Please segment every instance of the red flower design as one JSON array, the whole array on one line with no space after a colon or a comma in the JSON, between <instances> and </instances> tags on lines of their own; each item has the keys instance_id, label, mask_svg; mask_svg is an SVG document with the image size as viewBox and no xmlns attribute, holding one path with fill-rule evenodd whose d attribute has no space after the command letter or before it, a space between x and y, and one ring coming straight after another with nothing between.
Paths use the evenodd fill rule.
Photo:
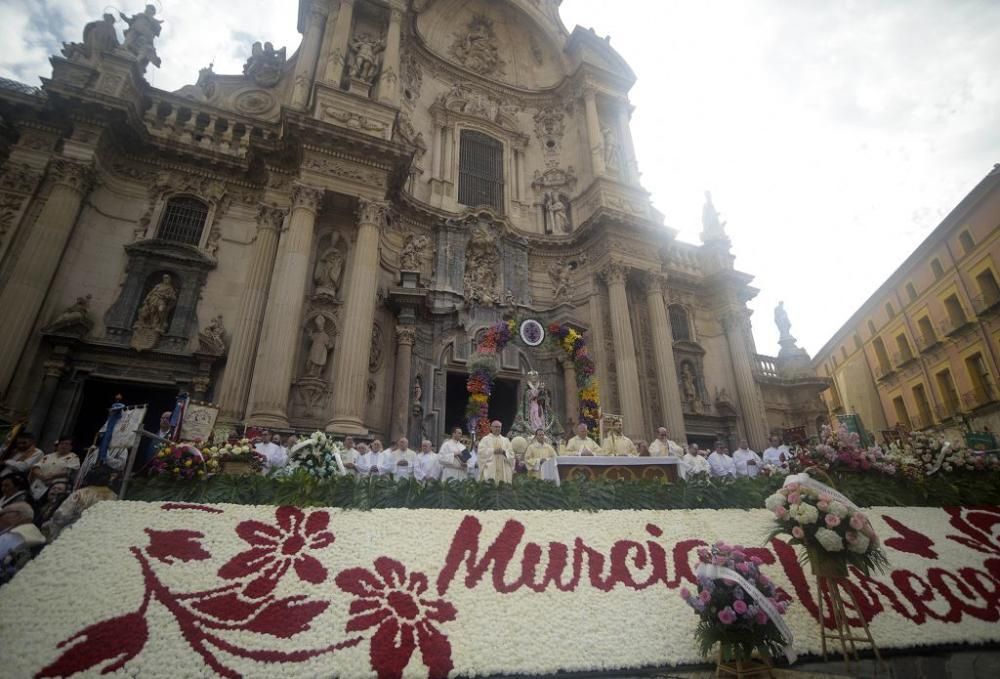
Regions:
<instances>
[{"instance_id":1,"label":"red flower design","mask_svg":"<svg viewBox=\"0 0 1000 679\"><path fill-rule=\"evenodd\" d=\"M252 547L238 554L219 569L218 576L227 579L238 579L253 575L258 575L244 588L244 595L253 598L264 597L272 591L289 568L293 568L300 579L313 584L323 583L327 576L326 568L306 551L325 548L335 541L334 534L327 530L330 515L324 511L313 512L307 517L299 508L284 506L276 510L276 525L270 525L254 520L244 521L237 526L236 533Z\"/></svg>"},{"instance_id":2,"label":"red flower design","mask_svg":"<svg viewBox=\"0 0 1000 679\"><path fill-rule=\"evenodd\" d=\"M965 536L949 535L948 538L973 550L990 555L1000 556L1000 507L988 506L976 506L966 507L946 507L951 517L950 521L951 525L963 532Z\"/></svg>"},{"instance_id":3,"label":"red flower design","mask_svg":"<svg viewBox=\"0 0 1000 679\"><path fill-rule=\"evenodd\" d=\"M453 668L450 642L434 623L442 623L456 620L456 608L442 599L430 599L424 597L428 584L427 578L422 572L411 572L407 578L405 567L398 561L385 557L380 557L374 561L374 572L361 568L346 569L335 577L336 584L344 591L357 597L350 604L349 613L351 617L346 626L346 631L355 632L377 627L371 641L370 652L371 665L381 679L393 679L401 676L418 645L430 679L445 678Z\"/></svg>"},{"instance_id":4,"label":"red flower design","mask_svg":"<svg viewBox=\"0 0 1000 679\"><path fill-rule=\"evenodd\" d=\"M161 531L148 528L144 530L150 538L150 544L146 551L148 555L165 563L169 564L179 561L205 560L211 558L211 554L204 550L199 541L205 535L196 531L183 530Z\"/></svg>"}]
</instances>

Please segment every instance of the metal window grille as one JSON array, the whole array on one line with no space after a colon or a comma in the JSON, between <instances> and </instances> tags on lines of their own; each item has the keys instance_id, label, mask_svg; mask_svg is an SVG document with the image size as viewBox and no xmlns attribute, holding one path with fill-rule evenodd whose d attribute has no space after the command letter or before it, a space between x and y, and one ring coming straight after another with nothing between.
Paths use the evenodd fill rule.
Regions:
<instances>
[{"instance_id":1,"label":"metal window grille","mask_svg":"<svg viewBox=\"0 0 1000 679\"><path fill-rule=\"evenodd\" d=\"M169 200L165 209L158 232L157 237L163 240L193 245L199 244L208 213L208 207L200 200L189 197L177 197Z\"/></svg>"},{"instance_id":2,"label":"metal window grille","mask_svg":"<svg viewBox=\"0 0 1000 679\"><path fill-rule=\"evenodd\" d=\"M466 130L461 132L460 143L459 182L459 202L464 205L474 207L486 205L500 212L503 208L503 189L504 183L503 160L503 148L501 142L476 131Z\"/></svg>"}]
</instances>

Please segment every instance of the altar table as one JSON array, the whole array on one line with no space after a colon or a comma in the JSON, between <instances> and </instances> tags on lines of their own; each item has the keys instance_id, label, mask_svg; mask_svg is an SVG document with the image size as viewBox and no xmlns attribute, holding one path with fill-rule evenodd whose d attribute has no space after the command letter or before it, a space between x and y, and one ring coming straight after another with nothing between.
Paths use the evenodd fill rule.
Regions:
<instances>
[{"instance_id":1,"label":"altar table","mask_svg":"<svg viewBox=\"0 0 1000 679\"><path fill-rule=\"evenodd\" d=\"M681 461L675 457L630 457L608 456L558 456L544 461L540 468L540 475L543 480L553 481L558 485L561 480L595 479L618 480L657 480L672 483L678 478Z\"/></svg>"}]
</instances>

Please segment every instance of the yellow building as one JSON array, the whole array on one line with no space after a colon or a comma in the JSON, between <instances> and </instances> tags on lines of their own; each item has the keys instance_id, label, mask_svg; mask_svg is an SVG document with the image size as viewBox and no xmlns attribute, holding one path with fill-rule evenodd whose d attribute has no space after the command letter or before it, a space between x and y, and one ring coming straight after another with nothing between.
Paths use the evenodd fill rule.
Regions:
<instances>
[{"instance_id":1,"label":"yellow building","mask_svg":"<svg viewBox=\"0 0 1000 679\"><path fill-rule=\"evenodd\" d=\"M867 429L875 431L901 425L914 429L945 428L962 424L964 419L976 429L1000 430L1000 392L997 387L1000 361L1000 273L1000 167L998 163L818 352L813 362L818 375L834 379L824 398L831 414L858 413Z\"/></svg>"}]
</instances>

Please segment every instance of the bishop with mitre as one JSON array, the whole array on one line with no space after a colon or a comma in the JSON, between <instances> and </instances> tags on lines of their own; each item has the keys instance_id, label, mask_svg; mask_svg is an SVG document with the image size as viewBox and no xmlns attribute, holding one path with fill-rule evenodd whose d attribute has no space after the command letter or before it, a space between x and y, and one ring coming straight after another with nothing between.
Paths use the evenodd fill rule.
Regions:
<instances>
[{"instance_id":1,"label":"bishop with mitre","mask_svg":"<svg viewBox=\"0 0 1000 679\"><path fill-rule=\"evenodd\" d=\"M491 433L481 439L477 448L477 455L480 472L479 478L484 481L491 480L508 483L512 483L514 457L515 457L510 440L501 434L502 425L500 421L492 421L490 429Z\"/></svg>"}]
</instances>

